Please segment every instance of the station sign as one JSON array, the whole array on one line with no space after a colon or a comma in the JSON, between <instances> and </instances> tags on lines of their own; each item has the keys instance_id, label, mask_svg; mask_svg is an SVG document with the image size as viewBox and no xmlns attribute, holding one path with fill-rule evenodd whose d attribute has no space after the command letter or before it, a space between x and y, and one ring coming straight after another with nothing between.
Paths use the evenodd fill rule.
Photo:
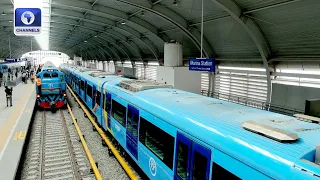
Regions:
<instances>
[{"instance_id":1,"label":"station sign","mask_svg":"<svg viewBox=\"0 0 320 180\"><path fill-rule=\"evenodd\" d=\"M215 70L215 59L213 58L195 58L193 59L189 59L189 70L192 71L197 71L214 72Z\"/></svg>"},{"instance_id":2,"label":"station sign","mask_svg":"<svg viewBox=\"0 0 320 180\"><path fill-rule=\"evenodd\" d=\"M3 60L6 62L18 62L25 61L28 59L24 58L7 58Z\"/></svg>"},{"instance_id":3,"label":"station sign","mask_svg":"<svg viewBox=\"0 0 320 180\"><path fill-rule=\"evenodd\" d=\"M14 34L18 36L34 36L39 35L41 34L42 22L42 13L41 4L39 0L27 0L29 1L21 0L15 0L14 3Z\"/></svg>"}]
</instances>

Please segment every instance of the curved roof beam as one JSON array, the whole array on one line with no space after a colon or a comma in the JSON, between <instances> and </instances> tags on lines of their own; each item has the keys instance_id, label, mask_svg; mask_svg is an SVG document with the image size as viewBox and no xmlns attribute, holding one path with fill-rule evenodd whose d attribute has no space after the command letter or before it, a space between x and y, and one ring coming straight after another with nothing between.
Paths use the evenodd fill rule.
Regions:
<instances>
[{"instance_id":1,"label":"curved roof beam","mask_svg":"<svg viewBox=\"0 0 320 180\"><path fill-rule=\"evenodd\" d=\"M270 73L268 65L268 59L271 58L271 54L269 45L266 39L260 29L255 23L253 20L243 15L241 8L231 0L211 0L217 5L228 13L245 29L256 45L259 51L263 61L264 67L266 69L267 81L267 103L270 103L271 97L271 82Z\"/></svg>"},{"instance_id":2,"label":"curved roof beam","mask_svg":"<svg viewBox=\"0 0 320 180\"><path fill-rule=\"evenodd\" d=\"M121 59L119 55L117 54L119 53L117 53L111 48L107 46L103 46L102 48L103 50L103 47L107 48L120 62L121 60ZM79 44L78 44L72 47L71 49L75 48L76 47L81 45L83 43ZM94 42L95 46L100 46L95 42ZM88 50L91 46L87 45L89 48L87 48Z\"/></svg>"},{"instance_id":3,"label":"curved roof beam","mask_svg":"<svg viewBox=\"0 0 320 180\"><path fill-rule=\"evenodd\" d=\"M80 13L79 14L72 11L65 10L61 9L57 10L53 9L51 14L59 16L59 14L63 14L62 11L68 11L63 13L65 13L65 15L70 15L79 19L79 23L82 21L88 21L95 22L95 24L102 24L116 28L120 29L129 33L137 38L144 44L145 44L148 49L152 52L156 59L160 58L159 57L159 52L158 48L154 49L156 46L154 45L150 47L147 42L145 43L143 38L140 37L142 37L141 33L130 27L129 26L117 24L115 21L109 20L105 18L100 17L91 15L88 15L88 18ZM72 6L71 7L89 11L92 12L98 13L102 13L107 14L103 11L97 11L86 8L80 8L75 6L67 5L68 7ZM109 12L113 12L117 11L118 12L116 17L121 18L121 15L129 16L125 13L117 10L109 11ZM154 30L150 30L146 28L149 25L143 26L139 24L137 24L148 30L153 34ZM66 6L66 5L61 4L57 4L57 5L62 6ZM64 4L67 2L63 1ZM60 12L55 12L55 11L59 11ZM106 9L110 9L112 8L108 8ZM81 14L80 16L78 15ZM159 36L158 37L161 39Z\"/></svg>"},{"instance_id":4,"label":"curved roof beam","mask_svg":"<svg viewBox=\"0 0 320 180\"><path fill-rule=\"evenodd\" d=\"M130 61L131 59L128 53L121 47L116 43L118 42L113 42L111 41L107 38L101 36L100 35L101 39L105 40L109 43L111 44L118 49L119 52L119 50L123 52ZM103 44L103 42L99 41L100 39L95 40L101 44Z\"/></svg>"},{"instance_id":5,"label":"curved roof beam","mask_svg":"<svg viewBox=\"0 0 320 180\"><path fill-rule=\"evenodd\" d=\"M88 27L84 25L83 26L79 26L83 28L84 29L88 29L92 31L92 33L97 31L103 33L105 33L111 36L115 37L121 41L119 42L122 42L126 44L126 48L128 45L136 54L141 59L142 59L142 55L140 53L141 50L139 49L138 51L137 48L135 48L139 46L133 46L128 42L127 37L124 36L120 34L109 28L107 29L103 28L97 29L97 27ZM70 30L71 27L76 24L71 24L70 22L66 23L59 21L51 20L51 26L54 27L56 27L53 25L54 23L59 24L59 28L66 29L66 30ZM68 41L68 39L64 39L67 41ZM63 44L65 44L64 42Z\"/></svg>"},{"instance_id":6,"label":"curved roof beam","mask_svg":"<svg viewBox=\"0 0 320 180\"><path fill-rule=\"evenodd\" d=\"M74 47L73 46L70 50L74 48L76 46L81 46L82 48L83 50L87 50L86 49L82 47L83 46L89 47L87 49L91 47L92 47L94 46L89 46L90 43L81 44L77 44L75 43L78 43L78 41L75 41L70 39L70 41L74 43L75 45L76 44ZM52 39L59 40L64 39L56 36L54 36L55 32L54 34L53 32L53 37L51 34L50 39ZM108 47L105 48L109 49L112 53L113 52L112 55L113 53L116 57L119 57L118 54L114 54L115 53ZM108 55L112 58L110 55L110 52L109 52L102 48ZM95 41L94 44L96 46L102 47L100 46L95 44L97 43ZM70 51L74 53L76 52L72 51Z\"/></svg>"},{"instance_id":7,"label":"curved roof beam","mask_svg":"<svg viewBox=\"0 0 320 180\"><path fill-rule=\"evenodd\" d=\"M109 36L107 37L102 36L102 32L101 34L100 32L99 37L95 38L96 37L92 37L88 39L87 40L87 41L91 40L96 41L103 45L103 42L99 41L101 39L105 40L109 43L113 45L117 50L122 52L125 56L127 56L128 59L130 59L129 55L128 55L127 51L130 52L127 50L125 49L119 45L118 46L117 40L113 39L114 38ZM61 33L58 31L51 30L51 33L63 36L64 33Z\"/></svg>"},{"instance_id":8,"label":"curved roof beam","mask_svg":"<svg viewBox=\"0 0 320 180\"><path fill-rule=\"evenodd\" d=\"M102 50L102 52L103 52L109 56L111 60L112 59L113 61L113 58L108 51L107 51L101 47L99 46L96 47ZM83 49L84 50L78 51L74 54L77 54L82 57L84 57L82 53L83 52L83 53L87 53L87 51L84 51L86 49L82 48L82 46L80 46L82 50Z\"/></svg>"},{"instance_id":9,"label":"curved roof beam","mask_svg":"<svg viewBox=\"0 0 320 180\"><path fill-rule=\"evenodd\" d=\"M15 50L20 51L25 49L22 47L26 47L24 45L26 45L26 41L25 43L24 41L22 46L22 44L20 40L13 40L10 42L11 46L11 50L12 50L11 55L13 57L15 56L13 56L14 54L12 52L15 51ZM10 52L8 44L5 44L1 46L0 45L0 49L3 49L3 51L1 55L7 57L8 57L10 56ZM34 49L39 49L39 47L34 47ZM4 51L5 48L8 51ZM30 44L27 45L29 47Z\"/></svg>"},{"instance_id":10,"label":"curved roof beam","mask_svg":"<svg viewBox=\"0 0 320 180\"><path fill-rule=\"evenodd\" d=\"M100 34L107 34L110 36L115 37L113 38L125 45L125 50L126 48L127 50L129 46L130 51L127 52L132 52L136 55L142 60L141 53L140 55L140 50L136 49L137 45L136 47L131 45L125 36L122 35L116 32L109 28L110 29L104 29L104 31L102 31L101 32L102 29L93 29L92 31L92 28L83 27L81 30L82 31L88 29L90 29L87 31L91 31L92 34L95 30L96 31L100 32L101 30ZM69 33L69 30L71 30L72 24L65 23L61 23L61 21L57 22L53 21L51 24L51 27L56 27L53 23L56 23L60 25L58 26L57 27L60 29L64 29L68 31L65 31ZM63 42L64 46L66 44L65 41L68 41L68 39L66 40L64 37ZM75 37L78 38L78 37L79 36ZM62 43L61 44L62 46Z\"/></svg>"},{"instance_id":11,"label":"curved roof beam","mask_svg":"<svg viewBox=\"0 0 320 180\"><path fill-rule=\"evenodd\" d=\"M96 47L91 47L88 49L93 49L89 51L92 52L92 53L94 57L94 59L105 58L106 58L104 54L97 48L99 47L94 46Z\"/></svg>"},{"instance_id":12,"label":"curved roof beam","mask_svg":"<svg viewBox=\"0 0 320 180\"><path fill-rule=\"evenodd\" d=\"M195 44L199 51L202 49L200 47L201 45L200 39L198 35L199 34L198 30L188 26L188 22L181 16L168 8L165 7L160 5L154 5L149 2L150 1L144 0L138 0L140 1L134 0L115 0L117 1L143 10L146 11L150 12L159 16L160 17L165 19L173 24L183 31L193 42ZM215 54L212 48L206 39L205 37L203 40L203 51L205 56L209 57L213 57Z\"/></svg>"}]
</instances>

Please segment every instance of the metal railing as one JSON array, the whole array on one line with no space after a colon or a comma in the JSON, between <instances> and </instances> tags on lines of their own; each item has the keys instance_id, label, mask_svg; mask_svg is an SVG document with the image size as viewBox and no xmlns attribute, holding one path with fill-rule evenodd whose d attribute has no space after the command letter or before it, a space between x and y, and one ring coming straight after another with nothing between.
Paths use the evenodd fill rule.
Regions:
<instances>
[{"instance_id":1,"label":"metal railing","mask_svg":"<svg viewBox=\"0 0 320 180\"><path fill-rule=\"evenodd\" d=\"M291 108L265 102L254 99L248 98L249 97L234 96L236 95L222 93L209 91L205 90L201 90L201 95L210 97L223 100L228 101L247 106L268 111L282 114L290 116L292 116L295 114L300 113L304 114L304 111L302 111L299 109Z\"/></svg>"}]
</instances>

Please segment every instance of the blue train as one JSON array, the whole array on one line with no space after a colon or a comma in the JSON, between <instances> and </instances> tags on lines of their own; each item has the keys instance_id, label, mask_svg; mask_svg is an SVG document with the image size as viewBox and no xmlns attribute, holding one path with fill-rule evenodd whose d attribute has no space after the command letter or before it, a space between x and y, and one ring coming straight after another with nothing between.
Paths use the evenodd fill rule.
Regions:
<instances>
[{"instance_id":1,"label":"blue train","mask_svg":"<svg viewBox=\"0 0 320 180\"><path fill-rule=\"evenodd\" d=\"M50 109L53 111L60 108L65 108L67 103L66 98L66 83L64 73L61 72L55 65L50 62L46 62L42 67L40 72L36 75L36 77L41 79L41 84L40 88L36 83L37 89L36 87L37 99L37 106L42 108L45 109Z\"/></svg>"},{"instance_id":2,"label":"blue train","mask_svg":"<svg viewBox=\"0 0 320 180\"><path fill-rule=\"evenodd\" d=\"M315 179L320 180L320 125L298 120L296 118L256 109L171 88L166 85L123 78L103 72L62 64L61 69L66 75L66 80L95 116L98 122L105 130L110 132L113 136L150 179L197 180L230 179L247 179L258 180L281 179Z\"/></svg>"},{"instance_id":3,"label":"blue train","mask_svg":"<svg viewBox=\"0 0 320 180\"><path fill-rule=\"evenodd\" d=\"M16 62L12 63L6 62L0 62L0 72L4 73L9 71L8 70L10 67L12 70L21 69L22 62Z\"/></svg>"}]
</instances>

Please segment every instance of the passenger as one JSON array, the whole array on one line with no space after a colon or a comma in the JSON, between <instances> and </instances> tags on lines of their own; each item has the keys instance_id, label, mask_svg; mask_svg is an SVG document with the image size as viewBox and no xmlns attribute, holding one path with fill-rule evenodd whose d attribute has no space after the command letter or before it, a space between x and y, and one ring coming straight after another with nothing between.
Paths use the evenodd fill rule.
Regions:
<instances>
[{"instance_id":1,"label":"passenger","mask_svg":"<svg viewBox=\"0 0 320 180\"><path fill-rule=\"evenodd\" d=\"M31 77L31 81L34 85L35 76L34 73L32 73Z\"/></svg>"},{"instance_id":2,"label":"passenger","mask_svg":"<svg viewBox=\"0 0 320 180\"><path fill-rule=\"evenodd\" d=\"M10 73L11 81L13 81L13 75L14 77L13 72L13 71Z\"/></svg>"},{"instance_id":3,"label":"passenger","mask_svg":"<svg viewBox=\"0 0 320 180\"><path fill-rule=\"evenodd\" d=\"M18 77L18 70L16 70L15 74L16 80Z\"/></svg>"},{"instance_id":4,"label":"passenger","mask_svg":"<svg viewBox=\"0 0 320 180\"><path fill-rule=\"evenodd\" d=\"M6 85L5 88L6 98L7 104L7 108L9 106L8 103L10 100L10 107L12 107L12 94L13 88L11 87L12 88L8 88Z\"/></svg>"},{"instance_id":5,"label":"passenger","mask_svg":"<svg viewBox=\"0 0 320 180\"><path fill-rule=\"evenodd\" d=\"M42 83L40 77L41 76L37 76L36 83L38 90L39 95L43 94L42 93L41 88Z\"/></svg>"},{"instance_id":6,"label":"passenger","mask_svg":"<svg viewBox=\"0 0 320 180\"><path fill-rule=\"evenodd\" d=\"M25 73L23 71L21 76L22 78L22 82L25 83Z\"/></svg>"}]
</instances>

